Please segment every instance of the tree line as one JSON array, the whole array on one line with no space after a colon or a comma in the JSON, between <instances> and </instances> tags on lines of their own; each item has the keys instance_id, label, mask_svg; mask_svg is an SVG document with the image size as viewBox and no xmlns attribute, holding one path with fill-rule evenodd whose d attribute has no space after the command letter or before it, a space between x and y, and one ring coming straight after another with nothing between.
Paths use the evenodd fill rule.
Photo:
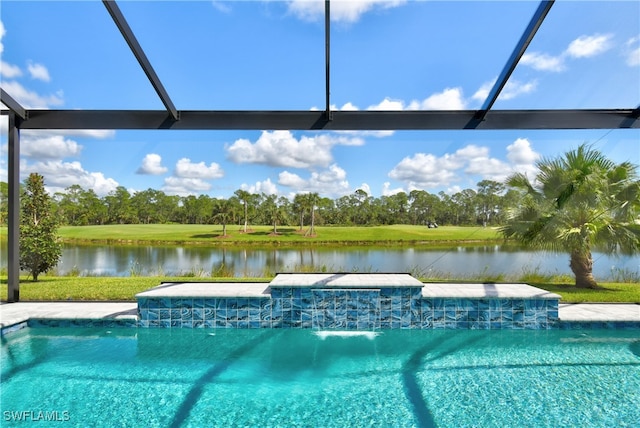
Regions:
<instances>
[{"instance_id":1,"label":"tree line","mask_svg":"<svg viewBox=\"0 0 640 428\"><path fill-rule=\"evenodd\" d=\"M51 196L53 205L61 225L152 224L176 223L183 224L237 224L245 230L252 224L273 225L274 229L282 225L308 227L323 225L360 226L398 224L427 225L500 225L505 221L507 209L518 205L519 193L513 190L507 190L503 183L490 180L481 180L475 189L466 189L451 195L441 192L433 194L423 190L414 190L408 193L402 192L387 196L373 197L360 188L351 194L334 199L322 197L317 193L299 193L291 200L283 196L256 194L240 189L227 199L219 199L204 195L174 196L152 188L133 193L121 185L104 197L99 196L91 189L85 189L78 185L73 185ZM7 201L7 183L0 183L1 212L0 221L6 223Z\"/></svg>"}]
</instances>

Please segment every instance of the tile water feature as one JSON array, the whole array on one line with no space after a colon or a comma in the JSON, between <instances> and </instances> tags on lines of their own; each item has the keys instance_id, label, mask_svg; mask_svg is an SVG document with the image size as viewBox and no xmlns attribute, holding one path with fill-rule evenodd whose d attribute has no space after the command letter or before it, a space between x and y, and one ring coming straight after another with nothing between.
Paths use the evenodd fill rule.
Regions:
<instances>
[{"instance_id":1,"label":"tile water feature","mask_svg":"<svg viewBox=\"0 0 640 428\"><path fill-rule=\"evenodd\" d=\"M269 283L166 283L137 295L140 327L189 328L301 328L323 330L434 329L545 329L558 327L558 303L561 296L524 284L425 284L407 274L279 274Z\"/></svg>"}]
</instances>

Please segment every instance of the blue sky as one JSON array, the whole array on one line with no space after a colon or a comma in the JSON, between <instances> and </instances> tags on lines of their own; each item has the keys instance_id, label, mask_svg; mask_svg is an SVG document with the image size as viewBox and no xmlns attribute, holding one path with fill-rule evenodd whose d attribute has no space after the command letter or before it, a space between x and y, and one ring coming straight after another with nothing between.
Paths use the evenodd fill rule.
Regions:
<instances>
[{"instance_id":1,"label":"blue sky","mask_svg":"<svg viewBox=\"0 0 640 428\"><path fill-rule=\"evenodd\" d=\"M555 156L587 141L614 160L640 164L640 129L583 131L407 131L385 132L215 131L22 131L21 174L42 173L52 193L77 183L104 196L121 184L132 192L153 188L177 195L202 194L227 198L237 189L287 196L310 191L333 199L363 189L375 197L416 189L450 193L475 186L482 179L501 180L514 171L535 175L535 163L540 157ZM332 1L331 48L331 100L334 110L479 109L539 3L524 1ZM297 110L324 109L325 98L323 1L119 1L120 7L178 110ZM163 109L161 102L100 1L0 1L0 79L3 88L26 108L97 109ZM493 108L498 109L593 108L634 108L640 104L640 1L566 1L558 0ZM2 154L0 174L6 180L6 115L2 119Z\"/></svg>"}]
</instances>

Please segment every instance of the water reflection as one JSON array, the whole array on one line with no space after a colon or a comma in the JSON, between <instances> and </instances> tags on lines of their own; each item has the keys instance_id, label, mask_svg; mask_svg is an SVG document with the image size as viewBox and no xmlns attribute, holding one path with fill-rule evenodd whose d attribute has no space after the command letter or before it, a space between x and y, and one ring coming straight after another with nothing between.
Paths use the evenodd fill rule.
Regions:
<instances>
[{"instance_id":1,"label":"water reflection","mask_svg":"<svg viewBox=\"0 0 640 428\"><path fill-rule=\"evenodd\" d=\"M277 272L300 271L304 268L316 271L371 272L409 272L420 275L461 277L475 275L504 275L519 276L526 272L535 272L549 274L571 274L568 255L544 252L527 251L513 246L485 245L466 247L436 248L302 248L275 249L201 247L157 246L95 246L65 245L61 261L57 269L59 274L64 275L74 271L82 275L126 276L133 275L183 275L208 276L223 271L234 276L258 277L269 276ZM640 271L640 259L627 256L608 256L594 252L594 272L597 278L606 279L612 277L612 270L630 272L638 275ZM6 253L0 255L1 262L6 265Z\"/></svg>"}]
</instances>

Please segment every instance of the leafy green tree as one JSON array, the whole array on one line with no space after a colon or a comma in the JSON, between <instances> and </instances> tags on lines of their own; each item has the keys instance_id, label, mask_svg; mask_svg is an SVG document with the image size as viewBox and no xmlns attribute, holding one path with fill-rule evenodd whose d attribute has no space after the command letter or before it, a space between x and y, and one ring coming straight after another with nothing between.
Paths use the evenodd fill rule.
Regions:
<instances>
[{"instance_id":1,"label":"leafy green tree","mask_svg":"<svg viewBox=\"0 0 640 428\"><path fill-rule=\"evenodd\" d=\"M33 173L27 178L21 199L20 233L19 237L20 243L20 268L30 273L34 281L37 281L40 273L46 272L57 265L61 256L61 246L57 235L58 221L51 198L45 191L43 176Z\"/></svg>"},{"instance_id":2,"label":"leafy green tree","mask_svg":"<svg viewBox=\"0 0 640 428\"><path fill-rule=\"evenodd\" d=\"M74 183L74 185L67 187L63 193L57 193L53 196L60 198L58 200L58 205L61 217L66 224L71 225L78 226L90 224L90 219L92 216L91 209L95 208L89 203L88 198L90 194L96 195L92 190L88 192L83 189L80 185Z\"/></svg>"},{"instance_id":3,"label":"leafy green tree","mask_svg":"<svg viewBox=\"0 0 640 428\"><path fill-rule=\"evenodd\" d=\"M111 192L105 197L105 201L108 211L109 222L119 224L128 224L137 222L137 218L131 203L131 195L127 189L122 186L118 186L115 190Z\"/></svg>"},{"instance_id":4,"label":"leafy green tree","mask_svg":"<svg viewBox=\"0 0 640 428\"><path fill-rule=\"evenodd\" d=\"M513 238L528 245L560 252L568 252L570 257L570 267L575 276L575 285L579 287L596 288L597 284L592 272L593 262L591 250L595 247L608 253L622 251L631 254L640 251L640 180L638 180L637 167L627 162L616 164L597 151L584 144L556 159L544 159L536 163L539 171L533 183L523 174L517 173L507 179L507 185L523 192L524 196L520 206L510 213L507 224L500 229L506 238Z\"/></svg>"},{"instance_id":5,"label":"leafy green tree","mask_svg":"<svg viewBox=\"0 0 640 428\"><path fill-rule=\"evenodd\" d=\"M477 183L478 190L476 195L478 202L478 209L482 218L482 224L485 226L491 224L500 211L500 196L504 191L504 184L491 180L483 180Z\"/></svg>"}]
</instances>

